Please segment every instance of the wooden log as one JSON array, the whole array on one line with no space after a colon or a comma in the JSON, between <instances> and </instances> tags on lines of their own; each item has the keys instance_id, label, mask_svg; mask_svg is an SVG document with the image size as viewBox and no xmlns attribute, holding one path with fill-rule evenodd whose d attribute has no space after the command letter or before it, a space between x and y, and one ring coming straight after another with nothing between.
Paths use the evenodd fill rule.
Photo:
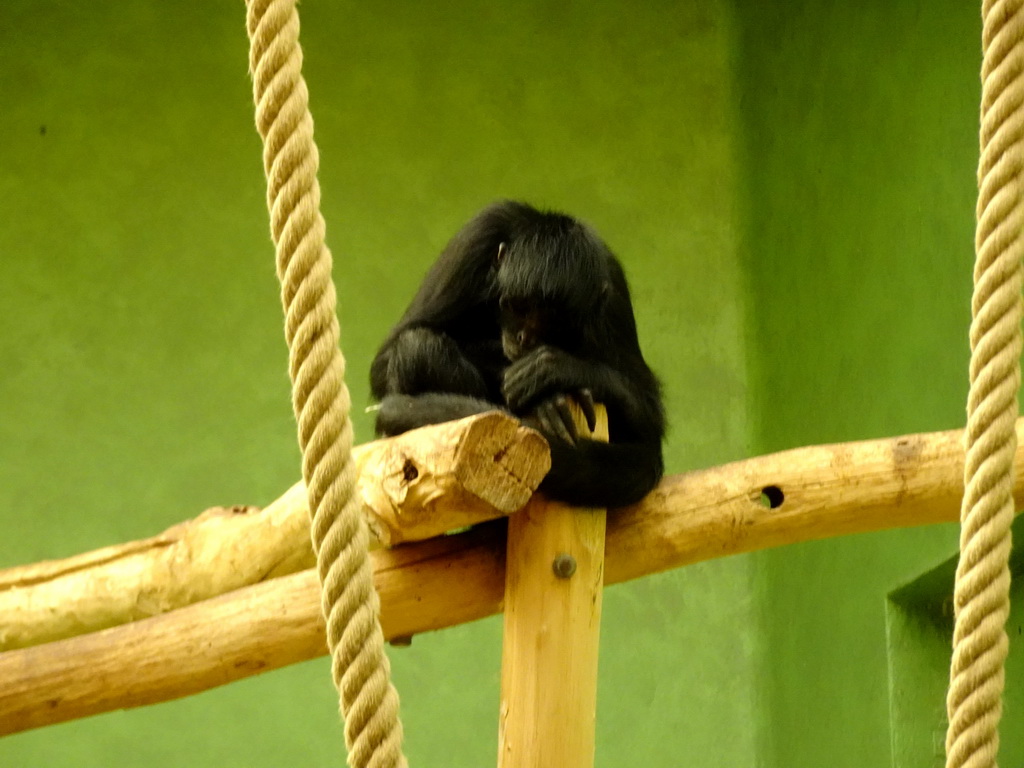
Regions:
<instances>
[{"instance_id":1,"label":"wooden log","mask_svg":"<svg viewBox=\"0 0 1024 768\"><path fill-rule=\"evenodd\" d=\"M613 584L702 560L826 537L958 520L964 479L961 430L863 442L803 448L666 478L643 502L608 515L605 584ZM316 577L309 571L251 587L154 618L42 646L0 653L0 734L187 695L296 661L325 654ZM498 520L461 534L371 553L382 609L381 619L386 639L405 637L482 618L501 611L504 588L505 522ZM1019 420L1014 497L1018 509L1024 506L1024 420ZM281 601L291 606L287 625L278 625Z\"/></svg>"},{"instance_id":2,"label":"wooden log","mask_svg":"<svg viewBox=\"0 0 1024 768\"><path fill-rule=\"evenodd\" d=\"M82 634L151 616L262 580L312 567L315 562L309 541L305 487L299 483L263 511L250 507L213 508L152 538L109 547L69 558L0 570L0 650L19 648Z\"/></svg>"},{"instance_id":3,"label":"wooden log","mask_svg":"<svg viewBox=\"0 0 1024 768\"><path fill-rule=\"evenodd\" d=\"M182 697L246 677L327 653L318 580L314 568L249 587L155 617L98 632L0 654L0 736L113 710L135 707ZM381 599L381 623L386 639L408 637L428 629L468 622L500 611L504 579L504 520L498 520L461 535L442 537L398 548L371 552L375 584Z\"/></svg>"},{"instance_id":4,"label":"wooden log","mask_svg":"<svg viewBox=\"0 0 1024 768\"><path fill-rule=\"evenodd\" d=\"M299 483L262 511L251 507L216 508L171 528L158 536L72 557L0 571L0 650L19 648L102 629L159 614L255 583L311 567L315 562L309 540L308 508L304 484ZM549 450L542 437L506 414L494 412L411 432L357 447L354 452L360 475L358 489L371 531L385 546L433 537L449 531L508 514L524 506L550 466Z\"/></svg>"},{"instance_id":5,"label":"wooden log","mask_svg":"<svg viewBox=\"0 0 1024 768\"><path fill-rule=\"evenodd\" d=\"M498 762L499 768L589 768L593 766L596 720L598 654L604 573L606 510L576 508L537 495L525 508L511 518L508 523ZM608 441L607 417L600 407L594 438ZM578 409L574 409L578 433L590 434Z\"/></svg>"},{"instance_id":6,"label":"wooden log","mask_svg":"<svg viewBox=\"0 0 1024 768\"><path fill-rule=\"evenodd\" d=\"M527 503L550 467L550 453L544 437L506 413L494 411L452 422L420 428L389 439L369 444L365 455L360 455L360 493L368 512L371 531L386 548L403 542L423 540L517 511Z\"/></svg>"}]
</instances>

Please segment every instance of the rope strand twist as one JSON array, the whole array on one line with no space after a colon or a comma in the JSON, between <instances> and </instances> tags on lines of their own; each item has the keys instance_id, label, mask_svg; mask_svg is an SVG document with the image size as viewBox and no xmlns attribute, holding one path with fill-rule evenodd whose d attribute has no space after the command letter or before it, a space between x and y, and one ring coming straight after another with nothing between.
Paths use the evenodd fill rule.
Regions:
<instances>
[{"instance_id":1,"label":"rope strand twist","mask_svg":"<svg viewBox=\"0 0 1024 768\"><path fill-rule=\"evenodd\" d=\"M1021 351L1022 226L1024 219L1020 177L1024 168L1024 44L1024 0L984 0L982 90L975 271L972 305L970 387L966 435L965 490L961 511L960 557L954 590L955 624L947 707L949 722L946 740L946 768L996 768L1008 639L1004 628L1009 614L1011 527L1015 511L1012 493Z\"/></svg>"},{"instance_id":2,"label":"rope strand twist","mask_svg":"<svg viewBox=\"0 0 1024 768\"><path fill-rule=\"evenodd\" d=\"M294 407L303 459L302 467L309 500L312 539L322 588L322 604L332 662L332 675L339 692L350 765L354 768L405 768L397 694L392 684L379 621L379 605L367 551L368 534L355 491L356 469L351 457L352 436L349 393L344 381L345 362L338 345L339 335L331 255L325 243L325 225L319 209L318 160L306 85L301 73L302 53L299 43L299 21L295 0L247 0L247 17L257 128L264 143L263 161L268 183L267 199L284 309Z\"/></svg>"}]
</instances>

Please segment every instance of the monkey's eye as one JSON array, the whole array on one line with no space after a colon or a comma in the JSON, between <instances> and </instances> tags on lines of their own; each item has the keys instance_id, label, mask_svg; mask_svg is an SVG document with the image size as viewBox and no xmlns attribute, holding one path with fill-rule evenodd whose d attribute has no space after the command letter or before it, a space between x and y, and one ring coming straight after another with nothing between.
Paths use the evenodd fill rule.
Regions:
<instances>
[{"instance_id":1,"label":"monkey's eye","mask_svg":"<svg viewBox=\"0 0 1024 768\"><path fill-rule=\"evenodd\" d=\"M497 252L495 259L496 263L500 264L503 260L505 256L506 250L506 243L503 242L499 244Z\"/></svg>"},{"instance_id":2,"label":"monkey's eye","mask_svg":"<svg viewBox=\"0 0 1024 768\"><path fill-rule=\"evenodd\" d=\"M502 297L499 301L499 306L502 312L509 315L517 317L522 317L529 313L530 308L529 304L526 300L519 298Z\"/></svg>"}]
</instances>

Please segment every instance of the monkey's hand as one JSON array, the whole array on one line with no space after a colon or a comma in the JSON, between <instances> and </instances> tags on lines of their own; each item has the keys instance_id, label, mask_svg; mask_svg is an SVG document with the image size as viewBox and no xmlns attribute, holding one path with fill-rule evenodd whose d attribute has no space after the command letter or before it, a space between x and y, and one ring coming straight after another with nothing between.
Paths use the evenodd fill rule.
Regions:
<instances>
[{"instance_id":1,"label":"monkey's hand","mask_svg":"<svg viewBox=\"0 0 1024 768\"><path fill-rule=\"evenodd\" d=\"M595 428L596 420L593 395L587 383L587 364L577 358L555 347L542 345L512 363L505 371L502 391L508 406L514 413L525 415L530 426L536 426L546 437L560 439L573 445L578 435L569 405L570 396L577 401L591 430Z\"/></svg>"},{"instance_id":2,"label":"monkey's hand","mask_svg":"<svg viewBox=\"0 0 1024 768\"><path fill-rule=\"evenodd\" d=\"M575 400L583 413L589 428L592 432L597 424L593 397L589 389L582 389L573 395L557 394L540 402L531 413L522 419L523 423L539 431L549 440L557 439L574 446L578 438L578 432L569 403L570 399Z\"/></svg>"},{"instance_id":3,"label":"monkey's hand","mask_svg":"<svg viewBox=\"0 0 1024 768\"><path fill-rule=\"evenodd\" d=\"M558 394L565 394L592 388L587 375L588 366L585 362L556 347L541 345L511 363L504 372L502 393L506 403L514 413L522 414L533 409L540 401Z\"/></svg>"}]
</instances>

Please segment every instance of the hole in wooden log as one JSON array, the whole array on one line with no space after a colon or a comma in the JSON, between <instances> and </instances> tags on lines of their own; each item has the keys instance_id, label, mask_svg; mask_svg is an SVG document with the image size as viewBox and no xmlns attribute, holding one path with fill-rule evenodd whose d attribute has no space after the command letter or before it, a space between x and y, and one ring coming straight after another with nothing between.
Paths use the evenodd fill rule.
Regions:
<instances>
[{"instance_id":1,"label":"hole in wooden log","mask_svg":"<svg viewBox=\"0 0 1024 768\"><path fill-rule=\"evenodd\" d=\"M785 499L784 493L779 487L772 485L763 488L760 495L760 502L765 508L775 509L780 508Z\"/></svg>"}]
</instances>

